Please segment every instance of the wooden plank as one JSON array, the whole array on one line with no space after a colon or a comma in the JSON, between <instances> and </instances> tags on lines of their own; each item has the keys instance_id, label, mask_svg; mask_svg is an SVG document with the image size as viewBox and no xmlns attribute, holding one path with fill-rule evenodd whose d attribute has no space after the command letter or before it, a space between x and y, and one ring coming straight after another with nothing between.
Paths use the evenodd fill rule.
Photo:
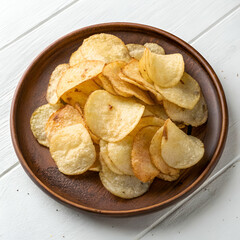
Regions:
<instances>
[{"instance_id":1,"label":"wooden plank","mask_svg":"<svg viewBox=\"0 0 240 240\"><path fill-rule=\"evenodd\" d=\"M37 26L45 21L50 17L54 16L56 13L60 12L66 8L70 4L76 1L72 0L70 1L60 0L51 1L45 0L25 1L13 0L1 0L0 29L0 49L5 46L9 44L20 36L26 33L30 30L37 27Z\"/></svg>"},{"instance_id":2,"label":"wooden plank","mask_svg":"<svg viewBox=\"0 0 240 240\"><path fill-rule=\"evenodd\" d=\"M86 0L82 0L73 5L33 31L4 49L0 53L0 66L1 86L2 90L0 98L1 103L0 110L1 114L0 125L0 129L2 133L0 137L0 151L2 154L2 161L0 167L0 175L18 160L14 155L9 132L9 111L12 97L16 86L20 78L24 71L30 63L42 50L59 37L75 29L96 23L112 21L126 21L143 23L162 28L173 33L181 36L187 41L189 41L232 9L237 6L238 1L234 0L227 1L213 1L210 5L208 0L200 1L170 1L166 0L160 1L152 1L151 4L147 1L130 1L126 0L117 2L109 0L104 1L104 7L102 1L90 2ZM190 27L193 21L197 27ZM206 17L211 15L211 18Z\"/></svg>"}]
</instances>

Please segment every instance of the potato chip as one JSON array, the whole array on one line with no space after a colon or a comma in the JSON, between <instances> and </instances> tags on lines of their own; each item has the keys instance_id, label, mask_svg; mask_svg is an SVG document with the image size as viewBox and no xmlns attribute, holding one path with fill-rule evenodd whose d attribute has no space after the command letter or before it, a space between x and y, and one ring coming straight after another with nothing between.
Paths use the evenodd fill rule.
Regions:
<instances>
[{"instance_id":1,"label":"potato chip","mask_svg":"<svg viewBox=\"0 0 240 240\"><path fill-rule=\"evenodd\" d=\"M86 122L91 131L97 136L106 141L110 142L114 142L119 141L129 134L133 130L140 120L145 108L144 106L131 99L123 98L125 97L115 96L103 90L97 90L90 95L84 109L84 114Z\"/></svg>"},{"instance_id":2,"label":"potato chip","mask_svg":"<svg viewBox=\"0 0 240 240\"><path fill-rule=\"evenodd\" d=\"M55 104L57 103L59 99L57 95L57 86L65 70L67 70L69 68L69 64L59 64L52 73L50 78L47 90L46 96L46 100L51 104Z\"/></svg>"},{"instance_id":3,"label":"potato chip","mask_svg":"<svg viewBox=\"0 0 240 240\"><path fill-rule=\"evenodd\" d=\"M162 127L164 125L165 121L162 119L152 116L148 116L146 117L142 117L138 124L137 125L129 135L134 136L143 128L149 126L153 126Z\"/></svg>"},{"instance_id":4,"label":"potato chip","mask_svg":"<svg viewBox=\"0 0 240 240\"><path fill-rule=\"evenodd\" d=\"M203 124L207 121L208 115L208 111L206 103L204 98L202 94L201 94L198 102L194 107L194 108L190 110L188 109L182 108L172 103L167 101L163 101L164 105L164 109L165 108L168 115L173 121L182 122L187 125L191 125L195 127L199 126Z\"/></svg>"},{"instance_id":5,"label":"potato chip","mask_svg":"<svg viewBox=\"0 0 240 240\"><path fill-rule=\"evenodd\" d=\"M77 65L82 62L87 60L83 57L83 56L81 52L81 45L76 52L75 50L74 54L73 52L69 60L69 64L71 67L75 65Z\"/></svg>"},{"instance_id":6,"label":"potato chip","mask_svg":"<svg viewBox=\"0 0 240 240\"><path fill-rule=\"evenodd\" d=\"M101 79L100 81L99 76L98 76L94 78L94 81L98 86L99 87L102 89L103 89L103 85Z\"/></svg>"},{"instance_id":7,"label":"potato chip","mask_svg":"<svg viewBox=\"0 0 240 240\"><path fill-rule=\"evenodd\" d=\"M97 90L102 89L95 83L94 79L89 79L91 80L87 80L81 83L77 86L71 89L62 95L62 97L63 101L73 106L75 106L76 102L77 104L78 102L83 109L86 102L89 95L93 92Z\"/></svg>"},{"instance_id":8,"label":"potato chip","mask_svg":"<svg viewBox=\"0 0 240 240\"><path fill-rule=\"evenodd\" d=\"M165 174L160 172L157 177L157 178L161 179L165 181L169 181L170 182L175 181L179 178L180 174L176 175L171 175Z\"/></svg>"},{"instance_id":9,"label":"potato chip","mask_svg":"<svg viewBox=\"0 0 240 240\"><path fill-rule=\"evenodd\" d=\"M110 93L114 95L118 95L117 94L112 85L112 84L107 77L106 77L101 73L102 74L98 74L100 75L98 76L102 84L104 89Z\"/></svg>"},{"instance_id":10,"label":"potato chip","mask_svg":"<svg viewBox=\"0 0 240 240\"><path fill-rule=\"evenodd\" d=\"M88 60L99 60L108 63L116 61L123 61L127 62L131 60L128 50L126 46L122 40L115 36L110 34L100 33L102 34L96 34L91 36L83 41L83 43L81 47L81 52L84 58Z\"/></svg>"},{"instance_id":11,"label":"potato chip","mask_svg":"<svg viewBox=\"0 0 240 240\"><path fill-rule=\"evenodd\" d=\"M37 108L33 113L30 119L30 124L32 132L34 136L40 144L48 147L49 145L45 129L46 124L50 116L61 107L64 105L60 104L53 105L47 104L46 104Z\"/></svg>"},{"instance_id":12,"label":"potato chip","mask_svg":"<svg viewBox=\"0 0 240 240\"><path fill-rule=\"evenodd\" d=\"M170 88L160 88L159 86L155 85L156 89L162 94L165 99L183 108L191 109L196 105L200 98L200 93L201 91L199 86L196 80L194 80L191 76L186 73L184 73L182 77L180 82L175 86Z\"/></svg>"},{"instance_id":13,"label":"potato chip","mask_svg":"<svg viewBox=\"0 0 240 240\"><path fill-rule=\"evenodd\" d=\"M108 143L106 141L102 140L100 140L100 154L102 158L102 159L109 169L113 172L117 174L118 174L122 175L123 173L112 161L109 157L108 148Z\"/></svg>"},{"instance_id":14,"label":"potato chip","mask_svg":"<svg viewBox=\"0 0 240 240\"><path fill-rule=\"evenodd\" d=\"M148 90L149 91L155 96L158 101L160 101L163 99L161 94L158 92L156 90L153 84L150 83L145 80L141 75L139 69L139 62L136 60L132 60L126 65L122 68L122 73L119 73L119 77L123 80L133 84L144 90Z\"/></svg>"},{"instance_id":15,"label":"potato chip","mask_svg":"<svg viewBox=\"0 0 240 240\"><path fill-rule=\"evenodd\" d=\"M138 60L140 60L143 54L145 47L143 45L139 44L127 44L126 46L128 49L130 56Z\"/></svg>"},{"instance_id":16,"label":"potato chip","mask_svg":"<svg viewBox=\"0 0 240 240\"><path fill-rule=\"evenodd\" d=\"M158 104L159 105L145 105L145 110L149 111L151 113L155 116L164 120L168 119L168 116L163 106Z\"/></svg>"},{"instance_id":17,"label":"potato chip","mask_svg":"<svg viewBox=\"0 0 240 240\"><path fill-rule=\"evenodd\" d=\"M71 125L63 128L59 130L50 138L50 142L49 146L51 155L55 162L60 172L61 172L67 175L74 175L81 174L86 171L92 166L95 161L96 157L96 151L90 136L86 128L81 124L74 124L76 125Z\"/></svg>"},{"instance_id":18,"label":"potato chip","mask_svg":"<svg viewBox=\"0 0 240 240\"><path fill-rule=\"evenodd\" d=\"M147 182L153 179L159 174L159 170L152 164L150 156L149 149L152 138L156 132L159 128L158 127L148 126L149 127L142 128L137 134L134 139L133 143L133 147L131 155L132 166L134 174L137 178L143 182Z\"/></svg>"},{"instance_id":19,"label":"potato chip","mask_svg":"<svg viewBox=\"0 0 240 240\"><path fill-rule=\"evenodd\" d=\"M148 182L144 183L142 182L134 176L124 175L119 175L111 171L106 165L103 161L101 161L102 165L102 169L99 174L101 182L106 189L114 195L120 197L120 198L129 199L141 196L142 195L148 190L152 182Z\"/></svg>"},{"instance_id":20,"label":"potato chip","mask_svg":"<svg viewBox=\"0 0 240 240\"><path fill-rule=\"evenodd\" d=\"M150 78L148 74L147 65L146 58L147 60L150 50L146 48L145 47L144 53L142 57L139 61L139 70L142 77L148 82L152 84L153 84L153 82Z\"/></svg>"},{"instance_id":21,"label":"potato chip","mask_svg":"<svg viewBox=\"0 0 240 240\"><path fill-rule=\"evenodd\" d=\"M146 48L144 52L143 59L145 54L145 65L147 73L147 74L152 81L157 85L162 88L175 86L180 80L183 74L184 70L184 61L182 55L178 53L174 54L170 54L166 55L156 54L152 52L147 48Z\"/></svg>"},{"instance_id":22,"label":"potato chip","mask_svg":"<svg viewBox=\"0 0 240 240\"><path fill-rule=\"evenodd\" d=\"M79 85L86 81L91 79L95 77L100 73L101 73L104 66L104 62L100 61L84 61L66 70L62 76L58 84L57 89L57 94L59 98L65 93L71 89L75 88Z\"/></svg>"},{"instance_id":23,"label":"potato chip","mask_svg":"<svg viewBox=\"0 0 240 240\"><path fill-rule=\"evenodd\" d=\"M49 118L46 124L45 129L47 136L48 140L59 130L67 126L82 123L82 119L80 114L79 113L76 109L69 105L67 105L53 113Z\"/></svg>"},{"instance_id":24,"label":"potato chip","mask_svg":"<svg viewBox=\"0 0 240 240\"><path fill-rule=\"evenodd\" d=\"M152 52L156 54L159 54L164 55L165 53L164 49L159 45L155 43L146 43L145 42L144 47L147 48Z\"/></svg>"},{"instance_id":25,"label":"potato chip","mask_svg":"<svg viewBox=\"0 0 240 240\"><path fill-rule=\"evenodd\" d=\"M100 148L98 144L94 144L96 152L96 159L92 166L87 170L98 172L101 171L101 165L99 157L100 159Z\"/></svg>"},{"instance_id":26,"label":"potato chip","mask_svg":"<svg viewBox=\"0 0 240 240\"><path fill-rule=\"evenodd\" d=\"M121 71L121 69L126 63L118 61L119 62L113 62L106 65L103 70L103 75L108 78L117 94L118 94L125 97L130 97L134 96L139 99L145 103L150 105L154 104L154 103L148 94L140 89L134 85L130 84L129 83L122 80L120 78L118 75Z\"/></svg>"},{"instance_id":27,"label":"potato chip","mask_svg":"<svg viewBox=\"0 0 240 240\"><path fill-rule=\"evenodd\" d=\"M179 169L183 169L188 168L194 165L200 161L204 154L204 146L201 140L195 137L186 134L181 130L169 119L165 122L164 126L161 147L161 152L163 160L171 167Z\"/></svg>"},{"instance_id":28,"label":"potato chip","mask_svg":"<svg viewBox=\"0 0 240 240\"><path fill-rule=\"evenodd\" d=\"M162 158L161 153L161 146L163 131L163 127L161 127L156 133L153 137L151 141L150 147L149 149L150 155L152 162L161 173L172 176L179 175L180 170L178 169L173 168L167 165Z\"/></svg>"},{"instance_id":29,"label":"potato chip","mask_svg":"<svg viewBox=\"0 0 240 240\"><path fill-rule=\"evenodd\" d=\"M131 165L131 154L133 143L133 137L129 136L126 136L125 138L117 142L113 143L108 143L108 153L109 157L118 169L122 172L127 175L134 175Z\"/></svg>"}]
</instances>

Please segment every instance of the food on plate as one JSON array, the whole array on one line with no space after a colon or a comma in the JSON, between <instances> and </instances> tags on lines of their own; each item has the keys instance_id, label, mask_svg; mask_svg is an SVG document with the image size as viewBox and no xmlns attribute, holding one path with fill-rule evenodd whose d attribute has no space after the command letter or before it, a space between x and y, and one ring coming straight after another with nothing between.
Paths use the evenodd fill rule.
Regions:
<instances>
[{"instance_id":1,"label":"food on plate","mask_svg":"<svg viewBox=\"0 0 240 240\"><path fill-rule=\"evenodd\" d=\"M37 108L33 113L30 120L30 125L34 136L39 143L49 148L52 158L61 173L68 175L76 175L91 171L99 176L103 186L115 196L126 199L138 197L147 192L153 181L179 181L185 169L190 168L201 160L204 154L204 145L200 139L186 134L186 126L198 127L206 122L208 117L207 105L198 82L191 76L184 71L184 60L180 53L166 54L163 48L156 43L145 43L144 45L133 43L127 45L118 37L110 34L100 33L88 37L70 57L69 62L57 66L51 75L46 94L48 103Z\"/></svg>"}]
</instances>

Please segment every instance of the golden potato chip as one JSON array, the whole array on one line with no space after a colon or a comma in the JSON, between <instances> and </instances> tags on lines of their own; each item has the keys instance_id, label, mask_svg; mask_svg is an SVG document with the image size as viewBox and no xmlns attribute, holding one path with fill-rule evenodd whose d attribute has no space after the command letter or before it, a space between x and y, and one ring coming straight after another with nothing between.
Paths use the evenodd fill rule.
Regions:
<instances>
[{"instance_id":1,"label":"golden potato chip","mask_svg":"<svg viewBox=\"0 0 240 240\"><path fill-rule=\"evenodd\" d=\"M126 46L128 49L130 56L138 60L140 60L143 54L145 47L143 45L139 44L127 44Z\"/></svg>"},{"instance_id":2,"label":"golden potato chip","mask_svg":"<svg viewBox=\"0 0 240 240\"><path fill-rule=\"evenodd\" d=\"M164 55L165 53L164 49L159 45L155 43L146 43L145 42L144 47L149 49L150 51L156 54L160 54Z\"/></svg>"},{"instance_id":3,"label":"golden potato chip","mask_svg":"<svg viewBox=\"0 0 240 240\"><path fill-rule=\"evenodd\" d=\"M81 83L76 87L70 90L63 94L61 98L63 99L63 101L73 106L75 106L76 103L80 104L81 108L84 108L84 106L86 102L89 95L93 92L97 90L102 89L95 83L94 79L90 79Z\"/></svg>"},{"instance_id":4,"label":"golden potato chip","mask_svg":"<svg viewBox=\"0 0 240 240\"><path fill-rule=\"evenodd\" d=\"M143 182L147 182L153 179L159 174L159 170L152 164L150 156L149 149L152 138L156 132L159 128L158 127L148 126L149 127L142 128L137 134L134 139L133 143L133 147L131 155L132 166L134 174L137 178Z\"/></svg>"},{"instance_id":5,"label":"golden potato chip","mask_svg":"<svg viewBox=\"0 0 240 240\"><path fill-rule=\"evenodd\" d=\"M76 109L69 105L67 105L53 113L49 118L45 126L45 130L47 135L48 140L59 130L67 126L82 123L82 119L80 114L79 113Z\"/></svg>"},{"instance_id":6,"label":"golden potato chip","mask_svg":"<svg viewBox=\"0 0 240 240\"><path fill-rule=\"evenodd\" d=\"M169 181L170 182L175 181L179 178L180 174L176 175L171 175L165 174L160 172L157 177L157 178L161 179L165 181Z\"/></svg>"},{"instance_id":7,"label":"golden potato chip","mask_svg":"<svg viewBox=\"0 0 240 240\"><path fill-rule=\"evenodd\" d=\"M120 74L119 72L119 77L123 80L133 84L144 90L148 90L149 91L155 96L158 101L160 101L163 99L161 94L158 92L156 90L153 84L150 83L145 80L141 75L139 69L139 62L136 60L132 60L122 68L122 72Z\"/></svg>"},{"instance_id":8,"label":"golden potato chip","mask_svg":"<svg viewBox=\"0 0 240 240\"><path fill-rule=\"evenodd\" d=\"M110 34L100 33L101 34L96 34L91 36L83 41L83 43L81 47L81 52L84 58L88 60L99 60L108 63L116 61L123 61L127 62L131 60L128 50L126 46L122 40L115 36Z\"/></svg>"},{"instance_id":9,"label":"golden potato chip","mask_svg":"<svg viewBox=\"0 0 240 240\"><path fill-rule=\"evenodd\" d=\"M81 52L81 45L76 52L75 50L74 54L73 52L69 60L69 64L71 67L80 63L81 62L85 61L86 60L83 56Z\"/></svg>"},{"instance_id":10,"label":"golden potato chip","mask_svg":"<svg viewBox=\"0 0 240 240\"><path fill-rule=\"evenodd\" d=\"M57 95L57 86L65 70L67 70L69 68L69 64L59 64L52 73L50 78L47 90L46 96L46 100L51 104L55 104L57 103L59 99Z\"/></svg>"},{"instance_id":11,"label":"golden potato chip","mask_svg":"<svg viewBox=\"0 0 240 240\"><path fill-rule=\"evenodd\" d=\"M112 84L107 77L106 77L101 73L102 74L98 74L100 75L98 76L102 84L104 89L110 93L114 95L118 95L117 94L112 85Z\"/></svg>"},{"instance_id":12,"label":"golden potato chip","mask_svg":"<svg viewBox=\"0 0 240 240\"><path fill-rule=\"evenodd\" d=\"M102 167L102 169L99 174L101 182L106 189L114 195L125 199L129 199L141 196L142 195L148 190L152 182L148 182L144 183L142 182L134 176L124 175L119 175L111 171L106 165L103 161L101 161Z\"/></svg>"},{"instance_id":13,"label":"golden potato chip","mask_svg":"<svg viewBox=\"0 0 240 240\"><path fill-rule=\"evenodd\" d=\"M184 73L182 77L180 82L175 86L170 88L160 88L159 86L155 85L156 89L162 94L165 99L183 108L191 109L196 105L200 98L200 93L201 91L199 86L196 80L186 73Z\"/></svg>"},{"instance_id":14,"label":"golden potato chip","mask_svg":"<svg viewBox=\"0 0 240 240\"><path fill-rule=\"evenodd\" d=\"M167 101L163 101L164 105L164 109L165 108L168 115L173 121L182 122L187 125L191 125L195 127L199 126L203 124L207 121L208 115L208 111L206 103L204 98L202 94L201 94L199 100L192 110L188 109L182 108L172 103Z\"/></svg>"},{"instance_id":15,"label":"golden potato chip","mask_svg":"<svg viewBox=\"0 0 240 240\"><path fill-rule=\"evenodd\" d=\"M99 159L100 157L100 148L98 144L94 144L96 152L96 159L92 166L87 170L98 172L101 170L101 164Z\"/></svg>"},{"instance_id":16,"label":"golden potato chip","mask_svg":"<svg viewBox=\"0 0 240 240\"><path fill-rule=\"evenodd\" d=\"M186 134L181 130L169 119L167 119L164 125L163 133L161 145L161 151L162 157L168 166L179 169L183 169L188 168L194 165L199 162L202 158L204 154L204 146L201 140L195 137Z\"/></svg>"},{"instance_id":17,"label":"golden potato chip","mask_svg":"<svg viewBox=\"0 0 240 240\"><path fill-rule=\"evenodd\" d=\"M145 105L145 110L149 111L150 112L155 116L164 120L168 119L168 116L163 106L158 104L159 105Z\"/></svg>"},{"instance_id":18,"label":"golden potato chip","mask_svg":"<svg viewBox=\"0 0 240 240\"><path fill-rule=\"evenodd\" d=\"M98 76L94 78L94 81L98 86L99 87L102 89L103 89L103 85L101 80L99 78L100 73Z\"/></svg>"},{"instance_id":19,"label":"golden potato chip","mask_svg":"<svg viewBox=\"0 0 240 240\"><path fill-rule=\"evenodd\" d=\"M117 94L118 94L125 97L130 97L134 96L139 99L145 103L150 105L154 104L152 100L148 94L140 89L134 85L128 83L120 79L121 78L117 75L121 72L121 68L127 63L118 61L119 62L113 62L106 65L103 70L103 75L108 78Z\"/></svg>"},{"instance_id":20,"label":"golden potato chip","mask_svg":"<svg viewBox=\"0 0 240 240\"><path fill-rule=\"evenodd\" d=\"M131 154L133 142L133 137L131 136L126 136L125 138L117 142L113 143L108 143L108 153L109 157L118 169L122 172L127 175L134 175L131 165Z\"/></svg>"},{"instance_id":21,"label":"golden potato chip","mask_svg":"<svg viewBox=\"0 0 240 240\"><path fill-rule=\"evenodd\" d=\"M148 116L146 117L142 117L137 125L129 135L134 136L143 128L149 126L153 126L162 127L164 125L165 121L162 119L152 116Z\"/></svg>"},{"instance_id":22,"label":"golden potato chip","mask_svg":"<svg viewBox=\"0 0 240 240\"><path fill-rule=\"evenodd\" d=\"M95 77L100 73L101 73L104 66L104 62L100 61L84 61L66 70L62 76L58 84L57 89L57 94L59 98L63 96L63 94L64 94L71 89L75 88L79 85L86 81L91 79Z\"/></svg>"},{"instance_id":23,"label":"golden potato chip","mask_svg":"<svg viewBox=\"0 0 240 240\"><path fill-rule=\"evenodd\" d=\"M95 161L96 157L96 151L90 136L86 128L81 124L74 124L76 125L71 125L60 129L50 138L50 142L49 147L51 155L55 162L60 172L61 172L67 175L74 175L81 174L86 171L92 166Z\"/></svg>"},{"instance_id":24,"label":"golden potato chip","mask_svg":"<svg viewBox=\"0 0 240 240\"><path fill-rule=\"evenodd\" d=\"M149 149L150 155L152 162L158 170L160 170L161 173L168 175L174 176L179 175L180 170L178 169L173 168L167 165L162 158L161 153L161 146L163 131L163 127L161 127L156 133L153 137L151 141L150 147ZM174 152L174 149L173 150Z\"/></svg>"},{"instance_id":25,"label":"golden potato chip","mask_svg":"<svg viewBox=\"0 0 240 240\"><path fill-rule=\"evenodd\" d=\"M145 47L144 53L142 57L139 61L139 70L140 72L142 77L148 82L152 84L153 84L153 82L150 78L148 74L147 65L147 60L146 60L148 57L150 50L146 48Z\"/></svg>"},{"instance_id":26,"label":"golden potato chip","mask_svg":"<svg viewBox=\"0 0 240 240\"><path fill-rule=\"evenodd\" d=\"M34 136L40 144L48 147L49 145L45 129L46 124L50 116L61 107L64 105L60 104L56 104L54 105L46 104L37 108L33 113L30 119L30 124L32 132Z\"/></svg>"},{"instance_id":27,"label":"golden potato chip","mask_svg":"<svg viewBox=\"0 0 240 240\"><path fill-rule=\"evenodd\" d=\"M102 140L100 140L100 154L102 158L102 159L109 169L113 172L117 174L121 174L120 175L124 174L113 162L109 157L108 147L108 143L106 141Z\"/></svg>"},{"instance_id":28,"label":"golden potato chip","mask_svg":"<svg viewBox=\"0 0 240 240\"><path fill-rule=\"evenodd\" d=\"M88 126L93 133L97 136L106 141L110 142L114 142L119 141L129 134L133 130L140 120L145 108L144 106L131 99L123 98L125 97L115 96L103 90L97 90L90 95L85 105L84 112L85 119Z\"/></svg>"},{"instance_id":29,"label":"golden potato chip","mask_svg":"<svg viewBox=\"0 0 240 240\"><path fill-rule=\"evenodd\" d=\"M157 85L162 88L175 86L180 80L183 74L184 70L184 61L182 55L178 53L174 54L170 54L166 55L156 54L152 52L147 48L146 48L144 52L145 58L145 64L147 73L150 79Z\"/></svg>"}]
</instances>

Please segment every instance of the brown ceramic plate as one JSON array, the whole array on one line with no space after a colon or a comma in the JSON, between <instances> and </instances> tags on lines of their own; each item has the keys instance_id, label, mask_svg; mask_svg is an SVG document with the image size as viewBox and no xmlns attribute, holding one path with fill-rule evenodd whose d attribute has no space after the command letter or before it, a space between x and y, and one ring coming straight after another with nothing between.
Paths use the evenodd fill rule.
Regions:
<instances>
[{"instance_id":1,"label":"brown ceramic plate","mask_svg":"<svg viewBox=\"0 0 240 240\"><path fill-rule=\"evenodd\" d=\"M176 202L185 197L200 186L211 172L217 163L223 150L227 134L228 122L228 115L226 101L222 87L214 71L204 58L194 49L184 41L171 34L159 29L143 25L128 23L106 23L92 26L80 29L65 36L58 40L42 52L33 62L29 67L20 81L15 93L12 104L11 115L11 132L13 144L18 157L23 167L32 180L42 189L52 197L61 202L74 207L88 211L110 215L124 216L142 213L164 208ZM183 55L186 67L186 71L190 74L197 80L201 87L209 109L209 115L207 123L199 128L193 129L192 134L201 138L205 145L205 154L201 162L184 173L178 181L169 183L158 179L154 181L149 191L141 197L129 200L125 200L114 196L103 187L99 179L98 173L90 172L77 176L66 176L59 172L54 162L51 157L48 149L40 145L34 138L31 131L29 122L31 115L35 109L41 105L46 103L45 95L50 75L56 66L62 63L67 63L72 52L76 50L81 44L84 39L95 33L108 33L113 34L119 37L126 43L136 43L143 44L146 42L155 42L161 45L165 49L166 53L180 53Z\"/></svg>"}]
</instances>

